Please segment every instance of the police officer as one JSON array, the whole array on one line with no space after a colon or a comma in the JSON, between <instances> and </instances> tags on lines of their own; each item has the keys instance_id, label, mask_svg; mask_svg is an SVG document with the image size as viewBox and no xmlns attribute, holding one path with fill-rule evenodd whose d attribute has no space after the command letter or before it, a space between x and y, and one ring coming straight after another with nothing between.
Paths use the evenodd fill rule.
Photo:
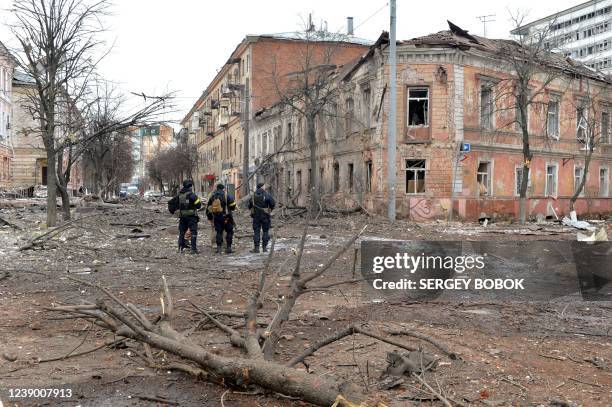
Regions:
<instances>
[{"instance_id":1,"label":"police officer","mask_svg":"<svg viewBox=\"0 0 612 407\"><path fill-rule=\"evenodd\" d=\"M197 210L201 208L202 204L198 196L192 192L192 188L193 184L191 180L184 180L182 189L179 191L178 198L179 232L179 237L178 241L179 251L182 252L187 246L185 239L185 234L188 229L191 233L190 241L191 245L191 254L197 254L197 238L199 217L197 214Z\"/></svg>"},{"instance_id":2,"label":"police officer","mask_svg":"<svg viewBox=\"0 0 612 407\"><path fill-rule=\"evenodd\" d=\"M262 248L263 252L267 252L267 247L269 240L269 231L271 224L271 213L275 206L275 202L273 198L265 189L265 183L258 183L256 191L251 197L248 206L251 211L251 216L253 219L254 241L254 247L251 252L254 253L259 253L260 234L263 230L262 239Z\"/></svg>"},{"instance_id":3,"label":"police officer","mask_svg":"<svg viewBox=\"0 0 612 407\"><path fill-rule=\"evenodd\" d=\"M232 213L236 208L236 204L233 196L227 193L223 184L218 184L215 191L208 200L207 205L207 218L212 219L216 233L216 244L217 246L216 253L221 253L223 242L223 231L226 235L226 253L233 253L232 246L234 222Z\"/></svg>"}]
</instances>

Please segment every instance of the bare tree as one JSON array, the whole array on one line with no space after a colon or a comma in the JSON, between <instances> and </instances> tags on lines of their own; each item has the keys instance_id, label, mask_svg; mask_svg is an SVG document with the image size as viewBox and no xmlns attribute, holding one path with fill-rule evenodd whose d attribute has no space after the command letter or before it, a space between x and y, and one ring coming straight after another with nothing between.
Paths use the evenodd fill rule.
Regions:
<instances>
[{"instance_id":1,"label":"bare tree","mask_svg":"<svg viewBox=\"0 0 612 407\"><path fill-rule=\"evenodd\" d=\"M331 109L336 105L341 90L336 81L336 74L337 64L343 62L341 52L347 44L347 39L344 35L330 32L324 29L315 29L310 21L303 30L297 58L294 60L296 70L288 73L283 73L278 69L278 65L275 60L272 76L275 89L281 103L291 108L295 115L304 119L306 142L308 144L311 173L309 209L313 216L318 212L320 204L319 183L319 176L315 169L319 168L317 153L317 122L323 123L322 117L329 115L338 114Z\"/></svg>"},{"instance_id":2,"label":"bare tree","mask_svg":"<svg viewBox=\"0 0 612 407\"><path fill-rule=\"evenodd\" d=\"M574 206L579 196L583 193L588 175L592 158L595 151L602 143L606 143L610 130L610 125L608 112L604 111L606 104L610 102L612 82L601 75L600 79L593 79L586 77L580 78L578 88L583 90L576 103L576 135L582 158L584 161L578 184L576 184L576 174L574 174L574 192L570 200L570 211L574 211Z\"/></svg>"},{"instance_id":3,"label":"bare tree","mask_svg":"<svg viewBox=\"0 0 612 407\"><path fill-rule=\"evenodd\" d=\"M542 100L548 86L563 75L562 67L564 60L562 56L551 53L548 46L550 39L550 25L534 33L526 33L521 29L525 15L518 13L510 15L517 32L515 41L502 41L497 52L498 57L505 63L507 68L511 73L510 78L492 85L498 93L489 108L484 100L481 107L481 118L487 114L486 109L510 110L514 112L513 119L504 125L516 125L521 135L523 161L519 189L519 220L521 224L525 223L527 215L526 204L531 162L533 157L529 125L529 111L543 104Z\"/></svg>"},{"instance_id":4,"label":"bare tree","mask_svg":"<svg viewBox=\"0 0 612 407\"><path fill-rule=\"evenodd\" d=\"M9 27L22 49L16 55L19 68L32 78L35 84L35 93L31 98L31 108L33 115L40 124L41 135L47 156L47 226L54 226L57 220L56 207L57 185L57 152L63 149L68 129L70 123L64 121L62 114L71 107L70 95L74 97L82 92L83 85L93 73L95 65L94 52L102 44L96 37L102 30L101 20L107 12L109 4L106 0L87 1L83 0L15 0L12 5L16 22Z\"/></svg>"}]
</instances>

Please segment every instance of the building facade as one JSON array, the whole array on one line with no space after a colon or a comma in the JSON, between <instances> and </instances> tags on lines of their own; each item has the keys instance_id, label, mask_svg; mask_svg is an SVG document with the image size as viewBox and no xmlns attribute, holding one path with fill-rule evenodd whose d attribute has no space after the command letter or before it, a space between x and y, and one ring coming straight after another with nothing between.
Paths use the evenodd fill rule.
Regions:
<instances>
[{"instance_id":1,"label":"building facade","mask_svg":"<svg viewBox=\"0 0 612 407\"><path fill-rule=\"evenodd\" d=\"M612 73L612 0L592 0L524 25L513 31L513 34L525 34L534 38L543 33L545 34L545 45L550 49L564 53L564 55L582 63L596 70L600 70L607 73Z\"/></svg>"},{"instance_id":2,"label":"building facade","mask_svg":"<svg viewBox=\"0 0 612 407\"><path fill-rule=\"evenodd\" d=\"M5 188L10 186L13 161L13 154L11 142L12 130L12 110L13 106L12 83L12 79L15 66L15 60L5 46L0 41L0 188Z\"/></svg>"},{"instance_id":3,"label":"building facade","mask_svg":"<svg viewBox=\"0 0 612 407\"><path fill-rule=\"evenodd\" d=\"M251 173L258 167L261 153L257 148L264 136L252 129L253 123L253 113L273 104L278 100L284 86L283 81L292 72L299 71L302 67L305 52L320 52L329 47L329 41L313 41L305 37L302 32L280 35L269 35L247 36L235 49L226 63L208 86L181 123L188 133L189 142L197 146L198 156L198 176L195 182L196 190L202 193L210 191L218 181L228 185L228 190L240 196L239 187L242 181L243 143L245 126L249 126L249 167ZM339 45L333 57L334 64L343 64L354 59L367 50L366 42L352 37L344 37L334 42ZM248 104L249 116L243 115ZM249 97L245 100L247 88Z\"/></svg>"},{"instance_id":4,"label":"building facade","mask_svg":"<svg viewBox=\"0 0 612 407\"><path fill-rule=\"evenodd\" d=\"M337 72L338 113L322 119L317 126L317 174L321 180L318 186L323 206L346 208L364 207L367 211L385 214L389 195L387 135L390 125L395 125L397 137L396 209L399 217L419 221L448 218L450 213L465 219L476 219L483 213L495 217L518 217L519 191L523 164L522 145L515 108L501 98L500 83L513 83L513 71L499 56L499 47L504 41L472 36L459 28L397 43L397 123L389 123L388 62L388 39L383 35L355 64ZM578 213L605 214L612 212L610 193L610 173L612 165L612 142L610 120L612 101L611 82L598 75L587 76L589 70L575 70L568 61L554 81L542 83L538 75L530 85L543 91L529 108L527 125L533 158L529 164L528 213L561 216L569 212L569 202L583 174L587 173L586 186L574 205ZM279 105L255 113L256 132L268 135L259 150L263 156L270 152L270 141L291 139L292 151L275 157L260 174L274 189L279 200L288 205L306 206L310 196L310 161L303 120L297 115ZM597 134L598 142L593 154L587 158L581 117L592 121L589 128ZM591 98L589 114L580 102Z\"/></svg>"},{"instance_id":5,"label":"building facade","mask_svg":"<svg viewBox=\"0 0 612 407\"><path fill-rule=\"evenodd\" d=\"M156 187L150 182L146 171L147 163L151 161L156 154L172 146L174 142L174 129L170 126L163 123L158 125L142 126L135 126L128 129L131 135L132 147L132 156L135 162L134 173L132 179L132 185L137 186L141 193Z\"/></svg>"}]
</instances>

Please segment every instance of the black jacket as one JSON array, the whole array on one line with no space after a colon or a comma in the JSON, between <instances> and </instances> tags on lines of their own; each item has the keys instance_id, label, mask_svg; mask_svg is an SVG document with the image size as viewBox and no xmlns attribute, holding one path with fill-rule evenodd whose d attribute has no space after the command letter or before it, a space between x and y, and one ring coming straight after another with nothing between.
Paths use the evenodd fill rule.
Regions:
<instances>
[{"instance_id":1,"label":"black jacket","mask_svg":"<svg viewBox=\"0 0 612 407\"><path fill-rule=\"evenodd\" d=\"M202 207L201 202L199 198L196 194L192 192L191 188L182 188L179 192L177 196L179 202L178 203L179 217L193 216L197 216L196 211ZM183 202L181 202L181 196L184 196L185 198Z\"/></svg>"},{"instance_id":2,"label":"black jacket","mask_svg":"<svg viewBox=\"0 0 612 407\"><path fill-rule=\"evenodd\" d=\"M269 216L271 211L274 209L276 204L272 196L268 192L261 188L257 188L255 192L249 200L248 207L250 209L253 216L260 216L264 214Z\"/></svg>"}]
</instances>

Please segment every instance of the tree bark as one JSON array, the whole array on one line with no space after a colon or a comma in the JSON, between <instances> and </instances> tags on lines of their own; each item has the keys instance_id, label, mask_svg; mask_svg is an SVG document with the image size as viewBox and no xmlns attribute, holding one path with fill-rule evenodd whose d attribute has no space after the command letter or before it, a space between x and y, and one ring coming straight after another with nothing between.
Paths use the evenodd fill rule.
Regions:
<instances>
[{"instance_id":1,"label":"tree bark","mask_svg":"<svg viewBox=\"0 0 612 407\"><path fill-rule=\"evenodd\" d=\"M55 227L57 223L57 194L56 181L57 176L56 173L56 156L53 148L46 148L47 154L47 227Z\"/></svg>"},{"instance_id":2,"label":"tree bark","mask_svg":"<svg viewBox=\"0 0 612 407\"><path fill-rule=\"evenodd\" d=\"M311 177L310 188L310 199L309 208L311 216L314 217L319 211L320 196L319 193L319 183L322 181L318 179L317 152L316 133L315 124L316 116L307 116L306 118L308 141L309 141Z\"/></svg>"}]
</instances>

